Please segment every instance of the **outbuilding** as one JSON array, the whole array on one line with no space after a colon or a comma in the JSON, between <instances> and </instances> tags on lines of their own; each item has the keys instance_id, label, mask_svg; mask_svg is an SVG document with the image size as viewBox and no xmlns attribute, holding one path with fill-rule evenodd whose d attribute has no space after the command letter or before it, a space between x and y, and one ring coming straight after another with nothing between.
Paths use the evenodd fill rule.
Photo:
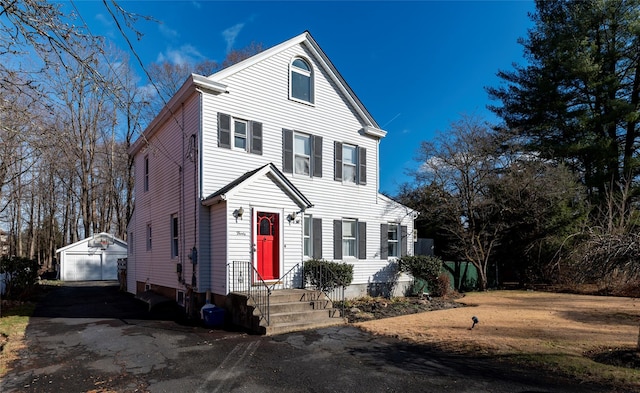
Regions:
<instances>
[{"instance_id":1,"label":"outbuilding","mask_svg":"<svg viewBox=\"0 0 640 393\"><path fill-rule=\"evenodd\" d=\"M103 232L61 248L56 251L60 265L59 270L60 274L59 279L65 281L118 280L118 258L127 258L127 248L128 246L126 242L111 235Z\"/></svg>"}]
</instances>

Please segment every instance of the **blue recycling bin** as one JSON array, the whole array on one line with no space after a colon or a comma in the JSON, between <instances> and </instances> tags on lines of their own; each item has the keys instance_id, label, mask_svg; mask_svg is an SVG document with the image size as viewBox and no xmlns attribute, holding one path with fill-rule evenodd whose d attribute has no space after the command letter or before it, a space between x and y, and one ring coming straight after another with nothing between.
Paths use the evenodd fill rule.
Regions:
<instances>
[{"instance_id":1,"label":"blue recycling bin","mask_svg":"<svg viewBox=\"0 0 640 393\"><path fill-rule=\"evenodd\" d=\"M214 306L210 307L201 309L205 326L212 328L216 327L220 327L224 325L225 313L224 308L217 307Z\"/></svg>"}]
</instances>

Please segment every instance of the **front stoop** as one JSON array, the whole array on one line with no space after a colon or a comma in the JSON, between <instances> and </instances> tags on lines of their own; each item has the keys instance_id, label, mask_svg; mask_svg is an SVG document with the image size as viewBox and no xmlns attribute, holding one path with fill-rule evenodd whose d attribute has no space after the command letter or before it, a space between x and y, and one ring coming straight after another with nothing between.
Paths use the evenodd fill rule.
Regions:
<instances>
[{"instance_id":1,"label":"front stoop","mask_svg":"<svg viewBox=\"0 0 640 393\"><path fill-rule=\"evenodd\" d=\"M340 315L339 310L332 308L331 302L325 295L318 291L299 289L289 289L272 291L270 298L270 316L268 325L265 319L261 319L258 311L254 309L251 301L241 294L232 294L236 297L245 298L243 303L239 298L232 302L235 306L231 312L235 323L245 321L239 325L259 333L267 335L273 335L296 331L305 330L336 325L344 324L348 321Z\"/></svg>"}]
</instances>

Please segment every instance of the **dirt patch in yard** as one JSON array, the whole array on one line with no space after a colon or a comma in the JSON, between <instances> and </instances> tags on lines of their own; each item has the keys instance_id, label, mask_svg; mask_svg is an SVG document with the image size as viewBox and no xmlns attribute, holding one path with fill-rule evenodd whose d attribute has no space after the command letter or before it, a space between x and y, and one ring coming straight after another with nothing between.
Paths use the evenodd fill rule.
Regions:
<instances>
[{"instance_id":1,"label":"dirt patch in yard","mask_svg":"<svg viewBox=\"0 0 640 393\"><path fill-rule=\"evenodd\" d=\"M431 311L443 310L453 308L463 307L463 304L454 300L462 298L462 295L454 294L443 298L419 297L409 297L388 299L381 297L365 297L347 301L345 305L345 315L349 322L353 323L401 316Z\"/></svg>"}]
</instances>

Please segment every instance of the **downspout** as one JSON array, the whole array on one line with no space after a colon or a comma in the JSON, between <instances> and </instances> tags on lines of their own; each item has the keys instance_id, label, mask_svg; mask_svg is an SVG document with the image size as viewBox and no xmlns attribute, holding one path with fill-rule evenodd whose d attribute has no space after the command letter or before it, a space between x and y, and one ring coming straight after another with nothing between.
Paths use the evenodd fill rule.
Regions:
<instances>
[{"instance_id":1,"label":"downspout","mask_svg":"<svg viewBox=\"0 0 640 393\"><path fill-rule=\"evenodd\" d=\"M203 148L203 124L204 92L200 89L196 87L195 91L199 93L199 121L197 133L192 134L194 137L193 145L194 151L194 156L192 160L195 166L194 171L194 230L194 249L199 246L200 241L198 227L200 215L199 210L202 206L201 202L204 198L203 191L203 164L201 152ZM207 263L207 276L208 282L205 286L210 294L212 276L211 249L209 252L209 263ZM203 273L201 267L201 273Z\"/></svg>"},{"instance_id":2,"label":"downspout","mask_svg":"<svg viewBox=\"0 0 640 393\"><path fill-rule=\"evenodd\" d=\"M379 138L377 139L376 150L376 204L380 203L379 202L378 194L380 193L380 148L379 150L381 139Z\"/></svg>"},{"instance_id":3,"label":"downspout","mask_svg":"<svg viewBox=\"0 0 640 393\"><path fill-rule=\"evenodd\" d=\"M182 131L182 155L182 161L179 169L180 173L180 181L179 188L180 186L179 199L179 226L178 231L180 235L180 241L179 262L182 268L180 272L179 281L182 285L185 285L184 274L186 272L186 268L184 259L185 251L185 225L184 186L185 150L185 143L184 139L185 135L184 123L184 101L181 105L181 119L182 123L180 127Z\"/></svg>"}]
</instances>

